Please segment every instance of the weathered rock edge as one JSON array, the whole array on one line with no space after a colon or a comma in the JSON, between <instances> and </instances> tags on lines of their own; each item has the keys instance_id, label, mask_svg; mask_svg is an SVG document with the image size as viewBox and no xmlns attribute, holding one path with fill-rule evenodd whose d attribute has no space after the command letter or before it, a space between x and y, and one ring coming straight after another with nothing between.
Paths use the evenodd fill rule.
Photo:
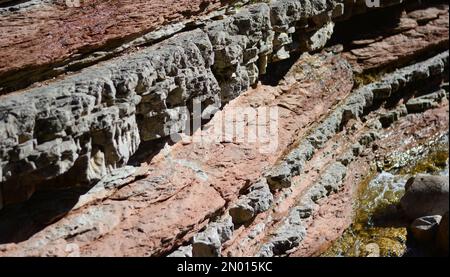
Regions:
<instances>
[{"instance_id":1,"label":"weathered rock edge","mask_svg":"<svg viewBox=\"0 0 450 277\"><path fill-rule=\"evenodd\" d=\"M289 189L293 186L292 179L303 174L303 168L313 157L316 152L324 147L327 142L340 131L341 127L350 119L360 118L374 103L389 99L410 85L419 82L444 74L448 68L450 52L446 51L425 61L399 69L392 73L388 74L379 81L357 89L340 104L325 120L314 127L310 134L301 140L295 148L291 150L279 164L268 171L265 177L250 187L249 193L241 196L218 221L209 224L204 231L197 234L189 245L181 247L169 255L169 257L221 256L223 244L233 237L233 227L250 222L259 214L270 210L274 202L274 196L269 190L276 191L284 188L289 195ZM287 215L266 238L267 242L261 244L256 256L268 257L286 255L291 251L298 247L308 231L308 221L321 200L339 191L344 183L349 164L361 154L365 148L380 137L379 131L384 118L390 117L390 124L409 114L404 104L392 111L379 114L375 121L369 124L369 130L357 136L357 141L349 147L321 172L320 177L309 187L305 190ZM437 107L438 103L448 95L439 91L413 98L408 102L413 102L427 100L435 105L423 105L420 110L409 111L410 113L421 112ZM267 232L265 224L260 223L248 231L250 240L254 239L257 233ZM225 238L219 239L218 235L223 228L229 230ZM385 92L381 92L379 88L384 88ZM271 222L270 215L266 222ZM287 196L283 193L281 198Z\"/></svg>"},{"instance_id":2,"label":"weathered rock edge","mask_svg":"<svg viewBox=\"0 0 450 277\"><path fill-rule=\"evenodd\" d=\"M48 188L64 182L68 187L77 184L89 184L99 180L116 168L125 166L142 141L149 141L178 132L184 127L182 117L186 106L190 106L195 99L202 102L205 119L221 106L257 82L260 74L264 73L268 62L289 59L289 52L296 50L310 51L322 48L330 37L333 29L333 19L344 15L343 4L337 1L317 0L302 3L292 0L284 0L250 5L240 10L237 14L207 24L202 28L179 34L145 49L87 68L76 74L43 86L2 96L0 106L0 180L1 192L0 207L26 200L45 182ZM300 44L292 39L295 35L300 35Z\"/></svg>"},{"instance_id":3,"label":"weathered rock edge","mask_svg":"<svg viewBox=\"0 0 450 277\"><path fill-rule=\"evenodd\" d=\"M303 4L310 7L319 7L325 2L335 4L337 8L333 13L334 20L344 20L356 14L360 14L378 8L374 7L368 8L364 0L349 1L345 0L312 0L303 2L290 0L271 1L261 0L252 1L246 0L235 1L219 0L179 0L175 1L151 0L128 0L117 3L101 0L80 1L81 7L71 7L63 1L44 0L23 1L0 4L0 31L4 34L0 40L0 48L4 49L0 54L0 94L24 88L35 82L49 79L69 71L76 71L80 69L115 56L126 51L149 45L170 37L177 33L200 27L209 22L234 14L243 7L256 2L270 2L276 8L279 3L292 10L294 15L299 14L297 9ZM399 1L395 0L380 1L383 7L408 3L418 3L418 0Z\"/></svg>"},{"instance_id":4,"label":"weathered rock edge","mask_svg":"<svg viewBox=\"0 0 450 277\"><path fill-rule=\"evenodd\" d=\"M269 182L277 184L281 181L285 187L290 187L292 178L300 174L305 163L312 156L313 152L308 155L298 155L298 152L304 152L304 149L311 149L309 152L322 148L325 143L338 132L343 124L352 118L360 118L366 109L370 108L376 101L386 100L399 92L408 85L441 75L448 70L449 58L449 52L447 51L423 62L399 69L392 73L387 75L378 82L373 83L356 90L345 100L342 106L338 108L308 136L300 146L288 154L286 158L279 167L275 167L267 176ZM306 223L307 219L311 217L314 208L320 200L340 190L348 169L347 165L361 154L363 148L369 145L379 137L378 130L379 126L359 137L358 141L354 144L322 173L321 177L309 188L303 194L284 221L272 235L268 243L263 244L257 255L262 256L270 256L286 254L291 250L298 246L306 235L308 225ZM391 124L409 113L402 113L399 109L395 109L397 113L390 123ZM422 97L433 98L432 102L437 104L442 98L432 97L436 92ZM422 108L420 112L433 108L433 104ZM379 120L386 115L381 114ZM420 99L421 96L413 99ZM445 94L441 96L446 98Z\"/></svg>"},{"instance_id":5,"label":"weathered rock edge","mask_svg":"<svg viewBox=\"0 0 450 277\"><path fill-rule=\"evenodd\" d=\"M164 201L152 195L149 185L155 190L154 185L160 180L151 178L146 182L136 182L136 186L125 189L113 197L110 202L106 201L98 206L88 206L83 212L76 215L77 220L66 218L42 232L37 236L22 244L14 245L5 245L2 249L5 255L11 254L18 255L31 255L48 251L45 255L65 255L73 251L76 256L76 242L82 242L81 248L83 255L99 255L99 253L119 253L114 251L125 251L129 254L142 246L141 253L148 255L155 254L155 249L160 249L162 244L172 244L174 237L183 236L177 243L181 244L191 237L190 233L202 228L203 223L192 228L192 224L188 229L180 228L166 229L164 235L159 234L150 241L146 239L153 236L155 232L161 232L160 225L169 219L178 221L170 223L180 225L180 214L167 212L167 207L177 206L173 210L189 214L192 209L182 209L187 204L200 203L205 209L205 222L217 217L216 211L222 212L225 204L216 190L206 187L202 190L197 186L188 186L186 190L182 191ZM184 255L189 255L189 250L194 251L194 245L198 254L216 255L221 251L216 249L229 238L233 228L229 217L225 216L222 219L209 225L192 240L196 243L191 247L183 247ZM389 75L376 84L386 82L392 85L391 79L395 79L408 81L405 85L438 76L446 70L448 63L448 51L432 59L400 70L392 75L399 75L395 78ZM236 203L246 198L262 201L251 206L257 213L266 211L268 204L263 202L267 199L268 187L263 180L248 188L249 193L238 199ZM340 175L327 170L331 174L323 174L329 181L321 182L314 194L320 197L330 191L339 189ZM130 221L130 209L135 209L140 205L147 206L151 200L157 207L147 212L145 218L141 212L137 214L143 221ZM200 179L204 179L204 172L192 163L187 164L185 160L184 165L198 174ZM132 246L139 243L139 247L121 248L120 243L124 241L130 241ZM328 119L313 126L311 134L315 134ZM169 217L162 220L153 213L157 208L160 213L165 213ZM361 143L368 143L375 135L369 133ZM281 240L282 247L275 251L276 255L283 254L285 243ZM350 104L349 99L354 99L353 94L343 100L343 104ZM341 167L338 163L334 168L338 172L342 172ZM116 227L115 233L110 236L105 234L113 231ZM302 210L303 216L308 214L309 210ZM168 247L161 251L156 254L166 253ZM371 90L379 85L374 84L369 86ZM344 165L344 158L337 161ZM429 96L426 100L439 98ZM396 90L391 96L402 90ZM342 111L342 105L336 109ZM126 218L125 222L121 222L121 218ZM293 237L287 236L289 242ZM137 233L129 232L134 229ZM178 177L182 184L183 179ZM186 203L186 200L195 201ZM116 208L122 206L123 210ZM360 105L358 100L355 105ZM67 240L63 239L65 235Z\"/></svg>"},{"instance_id":6,"label":"weathered rock edge","mask_svg":"<svg viewBox=\"0 0 450 277\"><path fill-rule=\"evenodd\" d=\"M18 215L11 219L7 214L3 214L4 221L13 223L5 226L3 235L14 235L3 241L22 241L32 235L33 237L17 245L17 251L12 252L10 247L15 248L15 244L2 246L3 255L66 255L64 248L67 243L80 245L80 255L113 255L122 256L163 255L178 245L183 243L215 216L253 182L260 178L264 169L273 165L295 137L296 130L316 122L322 115L337 104L341 98L349 94L353 86L352 69L346 61L332 53L320 54L312 56L305 53L297 63L298 70L303 73L295 79L310 84L306 87L294 82L291 89L283 93L276 88L268 87L262 92L257 89L250 90L227 106L208 123L202 131L197 132L194 136L201 135L204 143L192 143L180 142L171 147L165 147L149 164L143 166L144 176L133 182L122 183L123 177L111 183L105 179L104 189L96 187L83 196L73 209L61 219L37 233L27 233L28 228L17 228L17 226L32 225L42 221L42 216L34 211L22 213L23 217ZM222 116L231 112L242 113L241 108L258 103L264 107L292 103L291 108L279 108L281 115L277 124L272 126L277 128L280 135L270 132L270 138L277 139L277 148L261 154L261 145L246 141L236 144L225 138L218 138L214 129L222 127ZM324 105L317 110L315 102L319 100L324 100ZM43 202L46 213L49 202ZM39 243L43 246L35 248L35 243ZM18 233L22 233L22 238L18 238Z\"/></svg>"}]
</instances>

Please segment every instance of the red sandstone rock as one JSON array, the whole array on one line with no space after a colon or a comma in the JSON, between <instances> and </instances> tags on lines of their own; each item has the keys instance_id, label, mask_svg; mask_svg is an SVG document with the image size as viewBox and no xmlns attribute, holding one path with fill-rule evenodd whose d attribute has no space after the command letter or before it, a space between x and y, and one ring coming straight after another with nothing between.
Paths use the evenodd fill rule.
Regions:
<instances>
[{"instance_id":1,"label":"red sandstone rock","mask_svg":"<svg viewBox=\"0 0 450 277\"><path fill-rule=\"evenodd\" d=\"M363 47L352 49L343 55L349 60L356 71L360 72L394 65L411 60L420 55L425 54L429 51L437 50L441 48L448 48L449 38L449 23L448 4L438 8L434 7L409 13L403 15L400 21L398 29L404 29L400 33L381 38L366 39L361 41L354 42L354 46L361 45L366 45Z\"/></svg>"},{"instance_id":2,"label":"red sandstone rock","mask_svg":"<svg viewBox=\"0 0 450 277\"><path fill-rule=\"evenodd\" d=\"M162 26L172 23L194 18L208 13L227 3L227 1L213 0L124 0L120 1L100 0L81 0L81 7L68 7L64 1L56 1L52 4L39 5L0 16L0 77L13 72L61 62L73 56L93 51L102 47L110 47L127 39L133 38Z\"/></svg>"},{"instance_id":3,"label":"red sandstone rock","mask_svg":"<svg viewBox=\"0 0 450 277\"><path fill-rule=\"evenodd\" d=\"M294 67L288 75L285 84L278 88L261 86L244 94L229 105L208 124L203 134L210 138L214 137L212 127L217 125L225 113L240 113L239 108L253 106L279 107L278 146L274 153L260 153L260 145L224 139L200 145L193 143L178 143L150 160L144 178L126 185L108 198L73 211L60 221L48 227L24 243L0 246L0 255L31 255L136 256L150 256L163 255L188 240L217 214L222 212L230 202L235 200L243 189L260 178L264 171L284 155L291 145L308 132L309 128L329 113L337 103L349 93L353 84L351 71L339 57L320 58L305 56ZM433 16L428 12L410 13L402 33L378 40L360 42L361 45L371 44L363 48L375 57L365 60L366 53L355 51L346 54L354 62L366 69L376 68L416 55L434 45L448 42L448 37L438 38L444 33L442 26L448 26L448 14ZM293 256L317 255L342 233L350 223L352 187L358 180L358 169L348 176L343 190L322 202L309 225L308 234ZM399 137L427 138L448 126L448 102L438 109L428 111L422 114L410 115L389 129L387 138L382 141L384 154L390 150L409 147L400 143ZM295 180L298 185L293 190L293 197L298 196L319 174L313 170L320 169L333 159L332 154L325 158L327 151L339 151L340 149L325 148L310 166L309 174ZM227 244L224 253L237 256L253 254L257 245L254 241L242 243L240 239L248 235L248 230L237 230L234 240ZM283 218L296 200L292 198L278 206L274 214L275 221ZM256 226L265 220L263 214L258 216L252 224ZM262 240L267 234L265 229L254 240ZM397 42L406 49L399 52L396 46ZM374 156L364 159L364 166ZM420 26L416 23L429 21L426 25ZM102 38L106 41L108 36L100 32ZM313 74L305 74L310 66ZM359 170L366 170L363 165Z\"/></svg>"},{"instance_id":4,"label":"red sandstone rock","mask_svg":"<svg viewBox=\"0 0 450 277\"><path fill-rule=\"evenodd\" d=\"M345 230L351 224L352 212L352 208L355 190L355 185L360 183L370 170L370 163L374 161L377 157L389 156L394 152L403 152L419 145L425 140L441 135L445 131L449 121L449 110L448 101L436 109L429 110L421 114L411 114L400 120L386 130L386 136L376 144L384 146L360 158L352 165L348 173L343 189L336 194L324 199L315 214L308 231L307 235L299 246L290 256L296 257L317 256L323 253Z\"/></svg>"},{"instance_id":5,"label":"red sandstone rock","mask_svg":"<svg viewBox=\"0 0 450 277\"><path fill-rule=\"evenodd\" d=\"M300 72L294 78L295 82L286 84L282 90L269 87L261 87L247 92L224 108L205 128L203 136L214 139L204 144L179 142L168 150L164 150L151 161L148 166L149 170L145 178L125 186L104 202L77 210L75 214L69 214L65 219L50 226L27 241L17 245L16 251L7 253L25 255L39 251L41 256L62 243L46 242L45 236L60 229L66 229L81 219L86 210L108 206L121 211L118 215L120 222L109 226L103 226L101 234L95 231L93 236L87 236L88 232L83 233L78 241L78 235L70 236L71 243L79 246L81 255L132 256L149 256L165 254L181 243L186 241L207 222L217 212L239 196L241 190L258 180L266 169L274 165L292 143L315 122L350 92L353 86L352 72L348 64L338 56L311 56L307 55L294 66ZM270 134L271 141L277 141L275 152L261 153L260 143L222 139L215 140L214 126L220 124L224 114L241 113L241 108L256 107L279 107L277 133ZM36 249L32 245L42 240L46 246ZM69 233L60 237L68 239ZM307 59L308 66L303 68Z\"/></svg>"}]
</instances>

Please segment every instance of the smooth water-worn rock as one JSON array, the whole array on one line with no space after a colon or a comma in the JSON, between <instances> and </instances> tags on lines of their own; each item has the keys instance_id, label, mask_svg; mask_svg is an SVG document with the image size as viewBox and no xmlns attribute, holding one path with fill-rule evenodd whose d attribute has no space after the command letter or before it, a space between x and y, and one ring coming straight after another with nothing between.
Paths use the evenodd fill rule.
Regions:
<instances>
[{"instance_id":1,"label":"smooth water-worn rock","mask_svg":"<svg viewBox=\"0 0 450 277\"><path fill-rule=\"evenodd\" d=\"M413 220L424 216L435 215L444 215L449 209L449 182L447 177L427 175L421 174L409 179L405 187L406 191L400 202L403 210L408 217Z\"/></svg>"}]
</instances>

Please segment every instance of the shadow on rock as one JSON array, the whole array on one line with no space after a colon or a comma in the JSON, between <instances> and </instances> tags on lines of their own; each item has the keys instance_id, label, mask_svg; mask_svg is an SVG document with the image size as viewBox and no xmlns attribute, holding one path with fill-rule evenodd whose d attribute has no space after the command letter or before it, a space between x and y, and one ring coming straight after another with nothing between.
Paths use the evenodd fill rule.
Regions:
<instances>
[{"instance_id":1,"label":"shadow on rock","mask_svg":"<svg viewBox=\"0 0 450 277\"><path fill-rule=\"evenodd\" d=\"M57 221L66 215L77 203L81 195L85 194L91 187L80 187L75 188L55 190L41 191L34 194L31 199L25 202L8 206L0 211L0 244L11 243L16 243L24 241L47 226Z\"/></svg>"}]
</instances>

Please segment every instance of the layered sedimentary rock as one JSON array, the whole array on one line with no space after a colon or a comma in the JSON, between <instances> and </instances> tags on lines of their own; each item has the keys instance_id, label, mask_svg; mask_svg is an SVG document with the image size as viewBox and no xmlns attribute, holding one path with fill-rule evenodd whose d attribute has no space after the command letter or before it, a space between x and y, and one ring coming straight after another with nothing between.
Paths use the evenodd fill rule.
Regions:
<instances>
[{"instance_id":1,"label":"layered sedimentary rock","mask_svg":"<svg viewBox=\"0 0 450 277\"><path fill-rule=\"evenodd\" d=\"M206 1L131 1L122 1L118 2L110 1L47 1L33 0L18 6L0 8L0 22L2 37L0 43L2 49L0 71L2 82L2 86L10 80L14 81L21 80L23 74L32 74L36 77L40 74L49 74L48 70L55 65L60 66L80 57L98 50L117 47L124 42L133 40L139 36L173 23L192 21L196 18L209 13L227 4L218 0ZM165 32L171 33L170 29Z\"/></svg>"},{"instance_id":2,"label":"layered sedimentary rock","mask_svg":"<svg viewBox=\"0 0 450 277\"><path fill-rule=\"evenodd\" d=\"M415 130L426 139L441 134L448 121L448 5L437 3L424 5L414 1L386 1L381 9L368 8L364 1L280 0L263 3L204 1L183 2L157 16L148 16L162 10L158 1L125 2L106 7L108 1L92 1L87 9L71 10L72 25L98 23L96 28L83 28L75 35L72 29L51 34L40 42L50 45L68 41L59 51L38 51L39 44L24 41L22 36L40 15L52 13L52 18L66 18L59 1L29 1L11 9L6 2L0 10L0 21L15 19L2 27L9 31L0 44L8 47L0 52L6 65L0 67L2 94L0 100L0 230L0 255L97 256L273 256L317 254L348 227L351 217L351 201L355 186L367 172L367 165L375 155L388 155L394 146L379 154L373 145L392 136L393 130ZM386 15L389 19L377 32L365 33L364 29L348 33L342 31L351 20L365 13ZM254 142L223 128L228 125L270 129ZM160 141L174 136L181 140L136 163L135 154L147 147L158 148ZM261 75L273 80L286 65L283 60L299 56L276 87L258 83ZM29 24L18 34L13 22L19 22L24 14L30 14ZM192 117L210 122L197 131L188 119ZM54 29L49 23L33 35L40 36ZM37 52L22 59L15 59L22 51ZM139 16L123 15L131 9L141 9ZM193 127L192 138L177 134ZM336 222L335 228L325 230L326 220ZM80 70L66 75L60 73L75 69ZM92 13L92 9L102 9L103 13ZM112 17L118 22L109 27ZM248 118L239 120L241 114L247 114ZM44 80L57 75L56 80ZM358 164L359 171L351 169ZM314 240L322 235L323 241Z\"/></svg>"},{"instance_id":3,"label":"layered sedimentary rock","mask_svg":"<svg viewBox=\"0 0 450 277\"><path fill-rule=\"evenodd\" d=\"M191 107L194 100L202 103L206 118L224 103L234 98L257 82L260 70L264 71L276 40L270 18L284 18L284 26L295 25L298 20L312 18L330 13L335 3L319 1L314 5L294 5L289 1L282 1L271 8L268 4L255 4L228 18L207 24L204 28L179 34L169 39L137 52L105 62L44 86L14 93L2 97L1 107L2 117L0 128L2 136L1 145L1 169L4 205L28 199L39 183L61 177L65 183L69 179L79 183L88 183L99 179L115 168L125 165L130 157L136 150L140 142L168 136L183 129L182 118ZM291 16L291 9L296 12Z\"/></svg>"},{"instance_id":4,"label":"layered sedimentary rock","mask_svg":"<svg viewBox=\"0 0 450 277\"><path fill-rule=\"evenodd\" d=\"M329 139L334 142L330 144L327 139L321 144L310 148L316 153L309 158L320 165L319 175L311 176L302 182L296 176L312 172L303 168L292 171L294 181L284 193L274 191L275 203L266 203L269 186L259 179L269 176L258 170L275 166L262 166L257 163L275 161L287 154L277 155L270 160L258 153L258 147L252 151L251 145L247 146L221 140L200 147L192 143L180 143L165 151L154 159L145 178L117 190L112 190L103 202L79 208L57 223L47 228L27 241L17 245L10 245L3 249L10 255L68 255L76 248L75 255L159 255L192 237L192 246L179 251L191 250L194 255L219 255L224 252L239 255L232 242L241 244L248 251L245 241L261 242L257 235L269 234L269 242L241 255L280 255L291 249L295 249L307 235L308 222L321 200L341 190L352 162L364 151L365 145L370 145L382 132L381 125L374 124L381 115L376 115L359 130L349 134L350 141L335 138L333 134L338 131L342 120L335 120L335 126L324 121L314 126L302 125L298 121L304 114L295 114L295 108L281 109L288 126L281 124L280 129L299 133L291 143L304 132L316 137L314 133L330 132ZM402 69L398 73L388 76L381 83L393 84L392 80L406 79L405 86L422 78L441 75L448 64L448 52L420 64ZM246 94L226 107L223 113L238 108L241 104L272 101L284 103L283 97L300 97L293 103L302 103L301 96L308 92L308 88L298 88L294 83L291 89L279 95L268 87L265 96L259 89ZM263 208L245 221L256 219L250 226L243 229L239 223L231 224L232 219L226 217L209 224L205 230L196 234L208 220L219 214L226 214L226 203L232 203L230 213L233 219L236 214L231 211L248 197ZM345 97L344 104L339 105L335 111L330 113L328 118L336 118L337 114L344 115L345 111L354 110L356 119L362 108L372 105L374 98L370 96L377 91L378 83L360 89ZM333 162L333 158L320 150L331 146L336 149L337 161ZM289 215L277 225L273 218L281 215L283 209L289 211ZM285 156L289 159L303 147L301 143ZM252 183L247 192L237 199L238 191ZM217 116L210 124L214 125L224 118ZM254 193L259 185L266 193ZM444 115L448 112L448 103L444 101ZM352 101L362 96L369 101ZM324 66L319 59L316 71ZM302 163L292 162L293 166L302 167ZM284 149L287 142L281 142L280 149ZM239 241L233 236L244 236ZM194 155L210 157L200 159ZM318 84L312 84L309 90L313 89ZM301 141L310 142L307 136ZM342 88L342 84L336 84L336 88ZM229 187L234 183L238 188ZM339 78L330 80L349 80ZM238 163L245 163L245 168ZM172 169L167 174L167 167ZM176 234L184 234L181 238ZM40 246L34 247L37 242ZM272 232L266 231L274 228Z\"/></svg>"},{"instance_id":5,"label":"layered sedimentary rock","mask_svg":"<svg viewBox=\"0 0 450 277\"><path fill-rule=\"evenodd\" d=\"M68 70L78 69L101 60L107 59L125 50L154 43L184 30L203 26L205 21L220 18L227 14L236 13L236 9L252 1L172 1L132 1L116 3L109 1L41 1L37 0L22 5L0 8L2 35L0 45L3 49L1 59L3 64L0 65L1 91L9 91L22 88L34 81L44 80L60 74ZM335 5L332 1L321 0L302 3L295 1L277 1L272 17L282 19L284 26L288 28L301 19L306 21L309 17L321 15ZM255 21L248 17L241 9L232 19L226 19L215 27L231 36L240 35L241 43L246 43L243 34L255 42L258 38ZM254 13L257 18L269 20L269 9L266 4L264 9ZM234 26L238 28L228 33L226 29ZM266 53L271 49L259 49ZM40 20L47 17L47 21ZM265 29L272 29L268 25Z\"/></svg>"},{"instance_id":6,"label":"layered sedimentary rock","mask_svg":"<svg viewBox=\"0 0 450 277\"><path fill-rule=\"evenodd\" d=\"M347 59L351 62L356 71L362 72L390 66L395 66L399 61L408 62L416 57L429 52L433 52L448 46L448 24L449 20L448 8L445 6L434 6L422 10L402 11L398 24L395 28L382 28L375 31L376 35L370 38L355 40L351 42L345 55Z\"/></svg>"}]
</instances>

